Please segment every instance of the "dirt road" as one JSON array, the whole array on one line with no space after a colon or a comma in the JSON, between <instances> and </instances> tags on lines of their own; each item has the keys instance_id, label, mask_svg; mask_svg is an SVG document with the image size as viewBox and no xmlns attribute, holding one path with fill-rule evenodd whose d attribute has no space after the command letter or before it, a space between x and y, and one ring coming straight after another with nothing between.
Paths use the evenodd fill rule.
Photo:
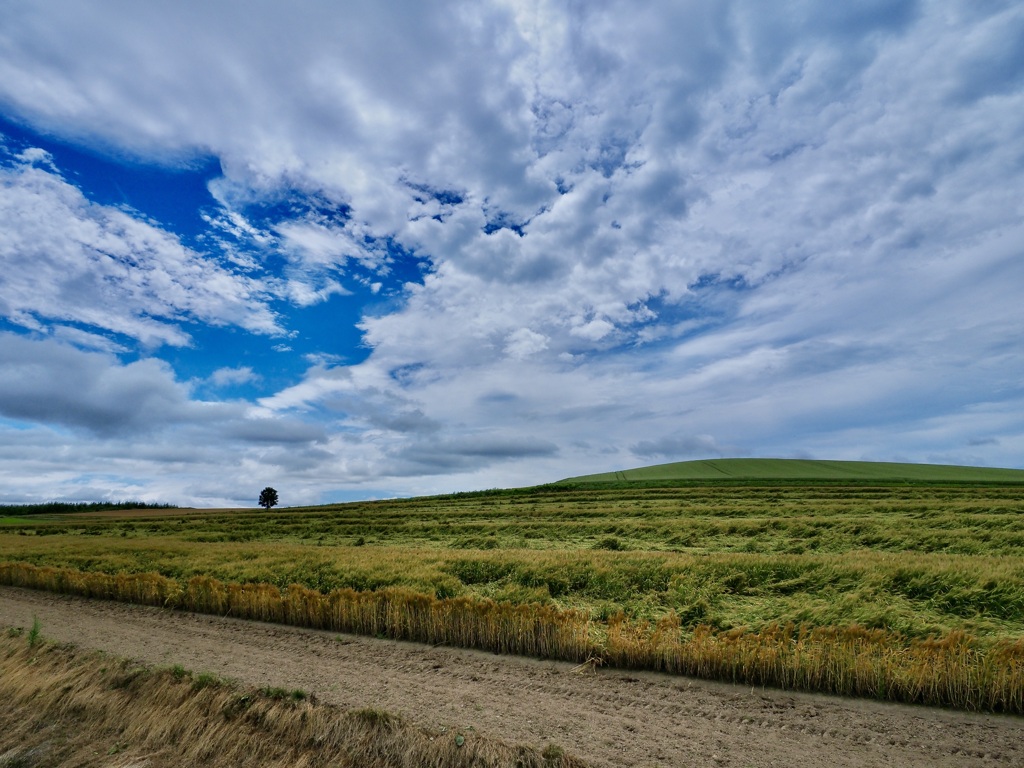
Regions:
<instances>
[{"instance_id":1,"label":"dirt road","mask_svg":"<svg viewBox=\"0 0 1024 768\"><path fill-rule=\"evenodd\" d=\"M158 666L179 664L196 672L212 672L248 685L304 689L331 703L351 708L374 707L397 713L419 726L468 729L512 743L543 747L552 742L599 766L736 766L740 768L826 766L830 768L888 766L1024 766L1024 718L989 716L731 686L657 674L574 670L573 665L345 635L0 587L0 627L29 627L38 616L44 637L105 651Z\"/></svg>"}]
</instances>

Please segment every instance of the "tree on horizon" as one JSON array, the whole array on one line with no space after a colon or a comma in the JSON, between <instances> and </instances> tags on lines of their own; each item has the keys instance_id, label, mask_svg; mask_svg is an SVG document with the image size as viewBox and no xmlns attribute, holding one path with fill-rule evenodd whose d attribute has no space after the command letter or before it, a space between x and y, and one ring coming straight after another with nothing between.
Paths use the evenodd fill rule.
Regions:
<instances>
[{"instance_id":1,"label":"tree on horizon","mask_svg":"<svg viewBox=\"0 0 1024 768\"><path fill-rule=\"evenodd\" d=\"M278 492L273 488L268 486L262 490L259 496L258 503L259 505L267 510L278 504Z\"/></svg>"}]
</instances>

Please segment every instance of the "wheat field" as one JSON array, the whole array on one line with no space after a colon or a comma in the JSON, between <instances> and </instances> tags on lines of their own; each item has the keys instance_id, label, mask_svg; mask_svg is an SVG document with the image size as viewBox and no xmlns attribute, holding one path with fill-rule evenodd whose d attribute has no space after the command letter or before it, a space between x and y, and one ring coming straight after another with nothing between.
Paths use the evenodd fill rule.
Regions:
<instances>
[{"instance_id":1,"label":"wheat field","mask_svg":"<svg viewBox=\"0 0 1024 768\"><path fill-rule=\"evenodd\" d=\"M671 672L747 683L991 711L1024 712L1024 492L1020 486L951 484L845 485L807 483L619 487L550 487L260 512L166 510L41 518L10 515L0 526L0 582L92 596L501 652Z\"/></svg>"}]
</instances>

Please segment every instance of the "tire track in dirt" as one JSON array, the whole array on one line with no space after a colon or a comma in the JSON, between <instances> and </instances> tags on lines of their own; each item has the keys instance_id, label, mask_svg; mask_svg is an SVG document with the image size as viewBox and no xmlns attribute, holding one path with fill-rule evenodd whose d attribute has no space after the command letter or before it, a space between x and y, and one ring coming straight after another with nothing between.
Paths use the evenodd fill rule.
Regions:
<instances>
[{"instance_id":1,"label":"tire track in dirt","mask_svg":"<svg viewBox=\"0 0 1024 768\"><path fill-rule=\"evenodd\" d=\"M730 766L760 768L828 765L843 768L1024 765L1024 718L983 715L733 686L659 674L613 671L574 671L573 665L333 633L0 587L0 627L29 627L38 616L45 637L111 653L158 666L180 664L196 672L212 672L247 685L304 689L339 707L380 707L425 727L470 730L511 743L543 747L552 742L599 766Z\"/></svg>"}]
</instances>

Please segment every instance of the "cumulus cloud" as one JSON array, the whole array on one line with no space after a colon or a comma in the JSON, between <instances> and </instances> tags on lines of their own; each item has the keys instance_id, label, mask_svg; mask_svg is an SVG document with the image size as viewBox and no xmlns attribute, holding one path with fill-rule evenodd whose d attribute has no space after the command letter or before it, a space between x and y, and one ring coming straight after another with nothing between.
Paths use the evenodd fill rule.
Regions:
<instances>
[{"instance_id":1,"label":"cumulus cloud","mask_svg":"<svg viewBox=\"0 0 1024 768\"><path fill-rule=\"evenodd\" d=\"M9 320L31 330L42 330L52 321L78 323L98 330L123 335L149 346L188 344L189 335L182 325L186 321L236 325L256 333L275 334L282 332L260 285L252 278L227 271L214 261L183 246L176 236L128 212L89 202L80 190L53 171L34 164L0 168L0 265L0 313Z\"/></svg>"},{"instance_id":2,"label":"cumulus cloud","mask_svg":"<svg viewBox=\"0 0 1024 768\"><path fill-rule=\"evenodd\" d=\"M86 429L102 436L152 430L175 420L200 416L189 402L187 389L176 381L168 364L154 359L141 360L127 365L116 365L108 355L81 352L71 347L48 341L39 342L9 334L0 334L0 356L5 361L0 370L0 413L9 418ZM213 406L208 415L214 419L223 414L223 407Z\"/></svg>"},{"instance_id":3,"label":"cumulus cloud","mask_svg":"<svg viewBox=\"0 0 1024 768\"><path fill-rule=\"evenodd\" d=\"M444 310L459 328L478 327L476 353L524 327L547 338L551 354L597 349L636 338L652 296L676 305L691 300L691 286L707 273L759 283L777 272L821 257L843 258L837 243L921 238L932 223L884 212L885 185L935 187L916 159L929 152L914 118L943 97L943 83L921 87L939 60L921 61L921 37L959 43L960 35L942 34L940 13L923 17L917 3L905 2L840 13L811 3L784 18L753 5L604 4L571 14L546 2L509 6L457 5L420 14L361 8L341 30L324 10L258 18L248 35L225 35L235 16L222 8L188 5L170 16L158 8L137 11L131 26L146 38L145 53L125 70L148 72L167 87L140 94L134 84L110 72L102 17L45 18L45 12L22 10L11 23L28 31L47 21L51 45L77 51L75 70L41 70L54 90L90 93L114 80L103 99L78 99L57 109L43 90L23 88L25 73L10 73L7 98L43 122L86 126L140 152L210 148L224 159L223 201L251 200L301 188L345 206L351 217L342 228L304 219L277 225L275 234L297 263L289 297L303 306L344 290L340 281L308 279L310 274L366 254L366 238L393 236L448 267L428 289L455 292L432 301L425 311ZM896 162L888 169L850 158L865 132ZM181 58L168 31L189 22L197 29L191 58ZM377 42L406 32L415 43L397 50ZM216 118L231 91L232 129ZM182 108L211 115L186 123L176 119ZM236 61L232 70L213 63L212 57ZM908 181L901 164L917 169L919 177ZM287 43L305 40L305 56ZM885 116L871 105L889 102ZM915 21L920 35L904 37Z\"/></svg>"},{"instance_id":4,"label":"cumulus cloud","mask_svg":"<svg viewBox=\"0 0 1024 768\"><path fill-rule=\"evenodd\" d=\"M124 365L110 354L80 349L48 339L38 340L4 332L0 338L0 471L6 502L60 499L114 500L127 498L197 504L203 506L255 504L253 479L298 477L301 473L321 471L335 483L342 481L337 465L337 446L332 446L323 426L284 414L260 415L243 403L198 400L187 385L177 380L169 365L151 358ZM290 503L312 503L320 499L318 488L294 488Z\"/></svg>"},{"instance_id":5,"label":"cumulus cloud","mask_svg":"<svg viewBox=\"0 0 1024 768\"><path fill-rule=\"evenodd\" d=\"M0 370L0 414L9 419L81 430L105 438L139 435L178 429L212 429L230 438L248 442L289 444L323 442L323 428L286 417L271 417L254 413L248 406L237 402L223 403L196 399L188 385L178 381L168 363L151 358L124 364L108 353L83 350L51 340L37 340L9 333L0 333L0 357L5 361Z\"/></svg>"},{"instance_id":6,"label":"cumulus cloud","mask_svg":"<svg viewBox=\"0 0 1024 768\"><path fill-rule=\"evenodd\" d=\"M1015 344L1021 325L1024 86L1019 65L1024 14L1017 4L919 1L797 4L784 14L753 0L717 3L615 2L571 6L527 0L513 3L362 4L339 14L330 3L307 3L301 11L238 4L13 4L0 34L0 105L39 129L115 153L172 164L211 154L221 162L207 236L223 256L219 267L141 217L87 202L42 153L24 154L5 169L3 257L16 267L0 280L0 311L15 323L95 349L127 376L96 334L109 331L151 344L185 344L190 322L231 324L256 333L275 334L284 322L269 310L269 294L306 308L401 273L402 259L426 263L394 301L369 310L358 324L370 356L354 366L321 359L253 404L248 422L231 421L225 439L259 443L279 418L296 420L280 437L304 448L266 450L260 460L302 475L308 488L353 483L434 491L446 474L472 486L581 474L644 458L692 457L725 451L846 458L972 456L985 463L1020 463L1022 425L1015 412L1024 365ZM195 405L157 361L141 361L131 374L164 379L168 401L188 414ZM272 251L286 263L280 275L254 282L262 253ZM242 384L245 368L229 361L208 380L218 386ZM13 394L4 413L44 419Z\"/></svg>"},{"instance_id":7,"label":"cumulus cloud","mask_svg":"<svg viewBox=\"0 0 1024 768\"><path fill-rule=\"evenodd\" d=\"M214 385L220 387L252 383L259 380L260 376L249 366L243 366L236 368L220 368L214 371L210 377L210 382Z\"/></svg>"},{"instance_id":8,"label":"cumulus cloud","mask_svg":"<svg viewBox=\"0 0 1024 768\"><path fill-rule=\"evenodd\" d=\"M505 351L511 357L515 359L522 359L541 351L547 348L547 339L544 335L534 332L527 328L519 328L508 335Z\"/></svg>"}]
</instances>

